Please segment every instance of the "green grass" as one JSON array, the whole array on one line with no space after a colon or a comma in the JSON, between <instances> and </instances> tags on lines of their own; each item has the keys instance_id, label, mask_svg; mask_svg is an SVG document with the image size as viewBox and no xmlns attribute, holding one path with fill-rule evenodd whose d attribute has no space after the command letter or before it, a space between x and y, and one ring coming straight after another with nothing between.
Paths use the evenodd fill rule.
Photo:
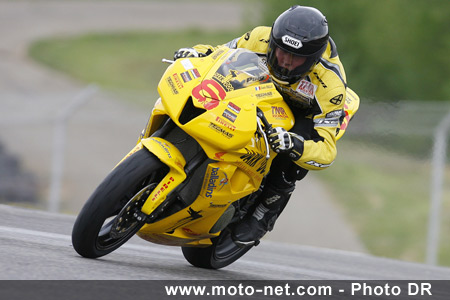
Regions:
<instances>
[{"instance_id":1,"label":"green grass","mask_svg":"<svg viewBox=\"0 0 450 300\"><path fill-rule=\"evenodd\" d=\"M429 165L425 162L361 143L355 143L345 137L339 144L339 153L336 163L327 170L320 172L319 176L330 186L339 204L344 208L347 218L350 220L367 249L375 255L420 262L424 261L427 227L428 222L430 170ZM157 83L166 67L161 61L162 57L171 59L176 49L202 43L215 45L225 43L243 32L211 33L189 30L175 33L161 32L133 32L113 34L92 34L73 37L49 39L35 42L28 51L32 57L40 62L70 75L85 83L95 83L106 89L130 91L136 91L155 96ZM440 264L450 265L450 230L442 230ZM450 203L444 203L442 228L450 228L450 216L444 214L450 210ZM447 187L444 197L448 199L450 192Z\"/></svg>"},{"instance_id":2,"label":"green grass","mask_svg":"<svg viewBox=\"0 0 450 300\"><path fill-rule=\"evenodd\" d=\"M370 147L364 144L344 140L339 142L339 153L335 164L327 170L320 173L320 177L329 184L339 205L343 207L347 217L356 230L363 243L372 254L411 261L424 262L425 256L430 198L430 165L428 161L422 161L386 150L382 148ZM441 236L441 244L440 263L444 265L450 265L450 229L450 215L445 213L448 209L449 203L445 202L442 216L443 220ZM447 187L444 192L444 199L450 199L450 191ZM447 170L447 183L450 176Z\"/></svg>"},{"instance_id":3,"label":"green grass","mask_svg":"<svg viewBox=\"0 0 450 300\"><path fill-rule=\"evenodd\" d=\"M94 83L106 89L119 90L126 94L126 91L149 93L155 97L157 84L167 65L161 62L162 58L172 59L174 51L182 47L188 47L201 43L215 45L223 44L243 33L239 32L209 33L196 30L188 30L175 33L161 32L132 32L108 34L89 34L81 36L45 39L35 42L29 49L29 55L36 60L50 67L68 74L85 83Z\"/></svg>"}]
</instances>

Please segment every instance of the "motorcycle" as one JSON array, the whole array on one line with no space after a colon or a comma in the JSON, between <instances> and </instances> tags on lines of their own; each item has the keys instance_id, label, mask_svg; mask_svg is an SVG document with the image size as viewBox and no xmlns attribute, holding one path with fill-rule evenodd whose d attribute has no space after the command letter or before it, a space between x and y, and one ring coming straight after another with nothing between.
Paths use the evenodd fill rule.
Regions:
<instances>
[{"instance_id":1,"label":"motorcycle","mask_svg":"<svg viewBox=\"0 0 450 300\"><path fill-rule=\"evenodd\" d=\"M188 262L197 267L216 269L224 267L234 262L251 249L254 245L244 246L235 244L232 239L233 226L251 212L264 180L276 155L269 147L266 132L273 126L280 126L288 130L295 124L293 114L273 84L264 61L256 54L247 50L221 47L207 57L177 59L168 67L158 85L159 98L155 104L146 127L142 132L135 147L121 160L97 188L84 205L75 222L72 234L73 247L82 256L89 258L101 257L114 251L135 235L150 242L172 246L181 246L182 252ZM341 137L346 128L345 119L340 133ZM347 115L350 119L354 111L347 109Z\"/></svg>"}]
</instances>

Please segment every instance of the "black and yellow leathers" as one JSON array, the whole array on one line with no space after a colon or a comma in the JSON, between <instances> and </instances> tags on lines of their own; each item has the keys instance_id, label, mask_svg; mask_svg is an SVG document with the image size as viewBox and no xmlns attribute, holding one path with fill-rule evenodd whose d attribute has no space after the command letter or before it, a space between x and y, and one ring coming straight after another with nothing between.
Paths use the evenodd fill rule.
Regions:
<instances>
[{"instance_id":1,"label":"black and yellow leathers","mask_svg":"<svg viewBox=\"0 0 450 300\"><path fill-rule=\"evenodd\" d=\"M288 87L278 86L279 91L288 99L293 111L298 110L307 111L306 118L312 119L315 132L311 135L311 139L305 139L302 156L294 162L301 167L308 170L318 170L326 168L332 164L337 154L336 142L344 133L349 121L359 107L359 96L347 86L345 72L334 43L331 38L327 47L319 62L305 79ZM245 48L262 55L266 55L271 29L270 27L260 26L224 45L230 48ZM193 47L199 53L209 54L217 48L209 45L197 45ZM303 107L296 109L295 102L302 103ZM309 107L305 108L303 103L310 103Z\"/></svg>"}]
</instances>

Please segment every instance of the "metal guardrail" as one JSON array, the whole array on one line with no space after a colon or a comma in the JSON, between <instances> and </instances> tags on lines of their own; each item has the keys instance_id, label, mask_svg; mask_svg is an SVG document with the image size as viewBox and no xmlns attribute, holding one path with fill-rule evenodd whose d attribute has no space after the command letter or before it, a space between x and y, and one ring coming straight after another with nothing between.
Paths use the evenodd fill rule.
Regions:
<instances>
[{"instance_id":1,"label":"metal guardrail","mask_svg":"<svg viewBox=\"0 0 450 300\"><path fill-rule=\"evenodd\" d=\"M51 175L50 188L48 203L48 211L53 212L59 212L60 208L60 198L64 165L66 139L67 123L69 119L75 112L79 108L89 100L99 89L96 85L89 85L76 95L68 105L62 109L62 110L56 117L54 121L53 146L52 149Z\"/></svg>"},{"instance_id":2,"label":"metal guardrail","mask_svg":"<svg viewBox=\"0 0 450 300\"><path fill-rule=\"evenodd\" d=\"M442 197L444 177L444 173L446 165L446 158L448 138L450 127L450 111L442 120L435 130L432 163L431 186L430 196L431 200L430 207L428 231L426 254L426 263L436 265L438 260L440 225L440 213L442 205Z\"/></svg>"}]
</instances>

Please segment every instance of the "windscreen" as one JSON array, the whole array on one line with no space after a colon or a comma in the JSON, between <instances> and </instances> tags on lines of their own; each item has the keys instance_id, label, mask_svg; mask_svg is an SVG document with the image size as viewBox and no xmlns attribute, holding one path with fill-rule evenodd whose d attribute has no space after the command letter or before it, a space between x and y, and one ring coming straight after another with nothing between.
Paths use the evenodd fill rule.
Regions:
<instances>
[{"instance_id":1,"label":"windscreen","mask_svg":"<svg viewBox=\"0 0 450 300\"><path fill-rule=\"evenodd\" d=\"M268 70L266 66L265 61L256 54L244 49L236 49L229 54L227 58L216 71L213 76L213 79L223 86L226 91L229 92L252 86L271 82Z\"/></svg>"}]
</instances>

